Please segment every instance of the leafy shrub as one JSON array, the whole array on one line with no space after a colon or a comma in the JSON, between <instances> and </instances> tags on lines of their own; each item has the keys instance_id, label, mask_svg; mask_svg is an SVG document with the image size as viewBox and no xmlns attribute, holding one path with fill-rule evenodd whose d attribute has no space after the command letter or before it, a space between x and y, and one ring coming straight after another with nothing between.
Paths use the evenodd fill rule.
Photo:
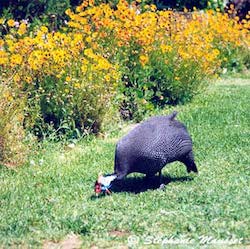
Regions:
<instances>
[{"instance_id":1,"label":"leafy shrub","mask_svg":"<svg viewBox=\"0 0 250 249\"><path fill-rule=\"evenodd\" d=\"M58 27L63 25L66 17L65 12L67 8L71 7L71 1L69 0L64 1L54 0L33 0L29 1L23 0L17 1L5 1L1 4L0 9L0 13L2 12L4 17L12 18L19 21L22 20L27 20L34 26L44 24L49 24L52 29L58 28ZM81 3L77 1L72 1L72 7L75 4Z\"/></svg>"},{"instance_id":2,"label":"leafy shrub","mask_svg":"<svg viewBox=\"0 0 250 249\"><path fill-rule=\"evenodd\" d=\"M176 104L181 102L183 103L191 99L194 94L204 78L203 72L198 62L178 57L178 52L173 47L173 51L164 52L164 46L162 46L162 49L157 50L150 53L149 58L149 62L143 67L142 71L146 71L144 75L148 76L142 81L147 83L146 89L152 89L153 92L149 95L150 99L148 99L156 105L164 106L167 104ZM170 45L167 45L170 47L167 49L172 49Z\"/></svg>"},{"instance_id":3,"label":"leafy shrub","mask_svg":"<svg viewBox=\"0 0 250 249\"><path fill-rule=\"evenodd\" d=\"M202 55L201 53L200 57L196 56L196 61L181 54L181 46L179 49L176 45L168 43L168 45L156 43L154 49L147 54L134 56L130 61L134 66L132 70L128 68L124 76L124 84L120 91L124 92L124 97L122 107L122 115L126 118L136 118L137 120L141 120L147 111L150 111L157 107L163 107L167 105L174 105L180 103L184 103L190 100L201 88L209 77L208 70L206 75L204 75L205 70L204 66L204 62L201 61ZM209 69L212 70L212 61ZM215 58L217 55L215 54L211 59Z\"/></svg>"},{"instance_id":4,"label":"leafy shrub","mask_svg":"<svg viewBox=\"0 0 250 249\"><path fill-rule=\"evenodd\" d=\"M249 19L239 22L239 17L230 18L228 14L219 12L214 13L211 9L206 13L210 14L206 17L207 23L206 27L208 32L213 35L212 45L219 50L219 54L218 59L221 64L221 68L225 68L230 71L242 71L247 65L247 59L249 55L249 48L250 38L248 28L249 30ZM231 5L231 11L234 12L234 7ZM220 25L221 22L224 25Z\"/></svg>"},{"instance_id":5,"label":"leafy shrub","mask_svg":"<svg viewBox=\"0 0 250 249\"><path fill-rule=\"evenodd\" d=\"M68 131L70 136L75 135L77 130L81 132L86 132L90 130L94 132L98 132L100 128L103 116L110 108L119 77L116 66L112 64L97 51L92 49L85 33L81 33L77 30L66 33L56 32L50 33L47 28L43 26L33 34L27 35L19 33L21 24L18 28L10 26L10 34L6 35L4 40L1 40L1 44L4 49L1 53L1 59L2 71L7 75L14 75L13 79L15 86L28 94L25 121L25 126L27 130L35 131L38 136L42 136L51 127L60 132L64 133Z\"/></svg>"},{"instance_id":6,"label":"leafy shrub","mask_svg":"<svg viewBox=\"0 0 250 249\"><path fill-rule=\"evenodd\" d=\"M9 166L13 166L21 164L25 161L27 155L28 149L24 144L25 133L22 124L24 118L23 114L23 110L25 102L23 97L19 95L17 91L11 86L10 81L4 80L0 77L1 82L0 87L0 163L5 164Z\"/></svg>"},{"instance_id":7,"label":"leafy shrub","mask_svg":"<svg viewBox=\"0 0 250 249\"><path fill-rule=\"evenodd\" d=\"M188 101L206 80L219 72L222 61L221 57L230 44L235 48L245 47L249 42L245 27L234 19L230 19L228 15L211 10L204 13L188 13L183 15L170 11L156 11L155 6L144 6L144 13L134 2L129 6L126 1L120 1L114 11L109 5L93 6L89 9L82 5L77 8L77 13L69 13L71 20L68 24L75 28L79 27L83 16L86 23L91 23L92 34L99 37L98 43L103 49L103 54L119 64L123 83L120 87L119 94L121 101L121 112L128 118L140 118L146 110L150 110L156 105L173 104ZM226 24L221 28L222 23Z\"/></svg>"}]
</instances>

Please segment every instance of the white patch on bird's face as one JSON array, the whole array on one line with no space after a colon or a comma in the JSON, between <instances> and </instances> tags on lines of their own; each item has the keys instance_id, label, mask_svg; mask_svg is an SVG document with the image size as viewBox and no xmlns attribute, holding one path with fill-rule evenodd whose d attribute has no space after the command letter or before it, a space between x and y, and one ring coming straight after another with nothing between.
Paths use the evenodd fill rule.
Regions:
<instances>
[{"instance_id":1,"label":"white patch on bird's face","mask_svg":"<svg viewBox=\"0 0 250 249\"><path fill-rule=\"evenodd\" d=\"M116 175L104 176L101 175L100 177L99 175L98 182L99 183L105 186L109 186L112 181L116 178L118 177Z\"/></svg>"}]
</instances>

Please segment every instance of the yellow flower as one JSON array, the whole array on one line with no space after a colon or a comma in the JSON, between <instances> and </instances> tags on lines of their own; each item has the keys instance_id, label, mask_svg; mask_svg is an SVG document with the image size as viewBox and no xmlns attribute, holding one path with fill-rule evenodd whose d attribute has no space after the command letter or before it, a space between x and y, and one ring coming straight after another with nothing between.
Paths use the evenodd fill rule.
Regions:
<instances>
[{"instance_id":1,"label":"yellow flower","mask_svg":"<svg viewBox=\"0 0 250 249\"><path fill-rule=\"evenodd\" d=\"M9 95L7 99L9 102L13 101L13 96L11 95Z\"/></svg>"},{"instance_id":2,"label":"yellow flower","mask_svg":"<svg viewBox=\"0 0 250 249\"><path fill-rule=\"evenodd\" d=\"M86 65L82 65L81 67L81 71L85 74L87 71L87 66Z\"/></svg>"},{"instance_id":3,"label":"yellow flower","mask_svg":"<svg viewBox=\"0 0 250 249\"><path fill-rule=\"evenodd\" d=\"M92 40L92 39L89 35L86 39L86 40L89 44Z\"/></svg>"},{"instance_id":4,"label":"yellow flower","mask_svg":"<svg viewBox=\"0 0 250 249\"><path fill-rule=\"evenodd\" d=\"M12 97L11 93L7 92L8 93L4 93L4 97L6 98L8 102L11 102L13 99L13 95Z\"/></svg>"},{"instance_id":5,"label":"yellow flower","mask_svg":"<svg viewBox=\"0 0 250 249\"><path fill-rule=\"evenodd\" d=\"M75 82L74 87L79 89L81 85L79 84L81 83L76 83Z\"/></svg>"},{"instance_id":6,"label":"yellow flower","mask_svg":"<svg viewBox=\"0 0 250 249\"><path fill-rule=\"evenodd\" d=\"M2 39L0 39L0 49L4 44L4 40Z\"/></svg>"},{"instance_id":7,"label":"yellow flower","mask_svg":"<svg viewBox=\"0 0 250 249\"><path fill-rule=\"evenodd\" d=\"M156 5L152 4L150 6L151 11L153 11L153 12L157 10L157 9Z\"/></svg>"},{"instance_id":8,"label":"yellow flower","mask_svg":"<svg viewBox=\"0 0 250 249\"><path fill-rule=\"evenodd\" d=\"M65 14L69 16L73 14L74 13L70 10L72 9L67 9L65 12Z\"/></svg>"},{"instance_id":9,"label":"yellow flower","mask_svg":"<svg viewBox=\"0 0 250 249\"><path fill-rule=\"evenodd\" d=\"M88 57L93 59L97 57L96 56L91 48L87 48L89 49L85 49L84 54L84 55L88 56Z\"/></svg>"},{"instance_id":10,"label":"yellow flower","mask_svg":"<svg viewBox=\"0 0 250 249\"><path fill-rule=\"evenodd\" d=\"M18 34L21 35L25 34L27 30L26 24L25 23L21 23L18 30Z\"/></svg>"},{"instance_id":11,"label":"yellow flower","mask_svg":"<svg viewBox=\"0 0 250 249\"><path fill-rule=\"evenodd\" d=\"M5 51L0 50L0 65L6 65L7 64L9 60L8 55Z\"/></svg>"},{"instance_id":12,"label":"yellow flower","mask_svg":"<svg viewBox=\"0 0 250 249\"><path fill-rule=\"evenodd\" d=\"M170 52L172 51L172 47L168 45L162 44L161 43L160 47L163 53Z\"/></svg>"},{"instance_id":13,"label":"yellow flower","mask_svg":"<svg viewBox=\"0 0 250 249\"><path fill-rule=\"evenodd\" d=\"M240 18L237 16L235 16L234 19L238 22Z\"/></svg>"},{"instance_id":14,"label":"yellow flower","mask_svg":"<svg viewBox=\"0 0 250 249\"><path fill-rule=\"evenodd\" d=\"M87 65L89 63L87 59L83 58L81 60L82 64Z\"/></svg>"},{"instance_id":15,"label":"yellow flower","mask_svg":"<svg viewBox=\"0 0 250 249\"><path fill-rule=\"evenodd\" d=\"M81 12L82 11L82 7L81 6L77 6L76 8L76 12ZM67 13L66 14L69 12L66 10Z\"/></svg>"},{"instance_id":16,"label":"yellow flower","mask_svg":"<svg viewBox=\"0 0 250 249\"><path fill-rule=\"evenodd\" d=\"M140 55L139 59L141 64L142 64L143 67L149 60L148 56L146 55Z\"/></svg>"},{"instance_id":17,"label":"yellow flower","mask_svg":"<svg viewBox=\"0 0 250 249\"><path fill-rule=\"evenodd\" d=\"M106 81L110 81L110 75L105 75L104 77Z\"/></svg>"},{"instance_id":18,"label":"yellow flower","mask_svg":"<svg viewBox=\"0 0 250 249\"><path fill-rule=\"evenodd\" d=\"M21 65L21 64L23 60L22 56L18 54L13 54L10 59L11 63L11 64L16 65Z\"/></svg>"},{"instance_id":19,"label":"yellow flower","mask_svg":"<svg viewBox=\"0 0 250 249\"><path fill-rule=\"evenodd\" d=\"M121 79L121 69L124 65L114 65L109 62L114 61L116 56L125 64L132 56L140 58L133 63L139 63L143 66L147 65L151 54L159 54L162 58L163 62L172 67L174 61L174 66L177 70L183 67L188 78L188 69L195 65L203 75L213 75L218 71L220 64L226 61L228 57L223 60L223 54L229 47L236 48L240 46L247 48L250 46L249 31L250 22L245 20L239 23L237 19L229 18L228 14L218 13L212 9L201 13L190 12L191 18L186 18L186 16L172 11L156 11L154 6L148 6L146 11L141 11L137 5L142 0L137 0L129 5L127 0L120 0L116 9L111 8L109 4L93 5L93 1L86 0L74 11L69 9L65 12L69 15L68 27L64 28L57 32L50 32L48 28L44 26L40 27L36 34L28 34L26 24L22 21L17 29L13 29L0 40L0 54L1 76L8 78L15 74L18 66L18 76L15 76L15 81L29 83L35 78L42 80L43 75L54 76L72 83L70 87L77 88L81 87L75 78L71 80L70 75L80 77L80 82L88 82L91 89L96 91L96 95L101 94L100 88L109 91L109 86L116 87ZM5 20L1 18L0 25L7 23L9 28L17 26L14 20ZM177 72L173 77L174 82L183 79ZM190 10L184 9L184 13ZM66 72L70 72L66 78ZM230 11L234 13L233 7ZM250 11L246 17L250 16Z\"/></svg>"},{"instance_id":20,"label":"yellow flower","mask_svg":"<svg viewBox=\"0 0 250 249\"><path fill-rule=\"evenodd\" d=\"M31 83L32 82L32 78L30 76L26 76L25 79L25 80L27 83Z\"/></svg>"},{"instance_id":21,"label":"yellow flower","mask_svg":"<svg viewBox=\"0 0 250 249\"><path fill-rule=\"evenodd\" d=\"M48 33L48 28L45 26L41 26L40 31L43 33Z\"/></svg>"},{"instance_id":22,"label":"yellow flower","mask_svg":"<svg viewBox=\"0 0 250 249\"><path fill-rule=\"evenodd\" d=\"M214 49L214 55L217 56L221 53L220 52L218 49Z\"/></svg>"},{"instance_id":23,"label":"yellow flower","mask_svg":"<svg viewBox=\"0 0 250 249\"><path fill-rule=\"evenodd\" d=\"M13 78L14 82L17 83L20 81L20 76L17 74L15 74Z\"/></svg>"},{"instance_id":24,"label":"yellow flower","mask_svg":"<svg viewBox=\"0 0 250 249\"><path fill-rule=\"evenodd\" d=\"M9 19L7 22L8 26L10 27L14 27L15 25L15 21L13 19Z\"/></svg>"}]
</instances>

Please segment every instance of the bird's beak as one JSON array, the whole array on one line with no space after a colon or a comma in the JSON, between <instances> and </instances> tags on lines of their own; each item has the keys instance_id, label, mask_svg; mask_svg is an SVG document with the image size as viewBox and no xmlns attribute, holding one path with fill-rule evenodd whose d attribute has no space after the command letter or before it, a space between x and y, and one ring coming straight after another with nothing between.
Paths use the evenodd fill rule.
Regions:
<instances>
[{"instance_id":1,"label":"bird's beak","mask_svg":"<svg viewBox=\"0 0 250 249\"><path fill-rule=\"evenodd\" d=\"M96 196L98 196L101 192L101 184L97 181L95 182L94 191Z\"/></svg>"}]
</instances>

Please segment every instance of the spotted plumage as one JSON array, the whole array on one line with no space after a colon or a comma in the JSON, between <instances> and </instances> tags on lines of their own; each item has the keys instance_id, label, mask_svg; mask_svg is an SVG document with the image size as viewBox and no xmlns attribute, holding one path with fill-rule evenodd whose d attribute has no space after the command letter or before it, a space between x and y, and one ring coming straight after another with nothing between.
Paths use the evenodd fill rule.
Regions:
<instances>
[{"instance_id":1,"label":"spotted plumage","mask_svg":"<svg viewBox=\"0 0 250 249\"><path fill-rule=\"evenodd\" d=\"M152 117L138 125L118 141L115 152L115 163L113 176L115 176L114 179L121 179L130 173L137 172L145 174L148 176L154 176L157 172L161 173L162 168L167 164L175 161L179 161L185 164L188 172L198 172L194 159L192 148L192 140L184 124L183 124L175 119L177 112L173 112L172 114L165 116L158 116Z\"/></svg>"},{"instance_id":2,"label":"spotted plumage","mask_svg":"<svg viewBox=\"0 0 250 249\"><path fill-rule=\"evenodd\" d=\"M137 126L121 139L117 144L115 154L115 173L118 179L120 179L130 173L135 172L143 173L147 175L154 175L162 169L165 165L174 161L182 161L186 166L188 172L192 171L197 172L197 168L194 161L192 149L192 141L184 124L183 124L175 119L177 112L174 112L167 116L156 116L148 119Z\"/></svg>"}]
</instances>

